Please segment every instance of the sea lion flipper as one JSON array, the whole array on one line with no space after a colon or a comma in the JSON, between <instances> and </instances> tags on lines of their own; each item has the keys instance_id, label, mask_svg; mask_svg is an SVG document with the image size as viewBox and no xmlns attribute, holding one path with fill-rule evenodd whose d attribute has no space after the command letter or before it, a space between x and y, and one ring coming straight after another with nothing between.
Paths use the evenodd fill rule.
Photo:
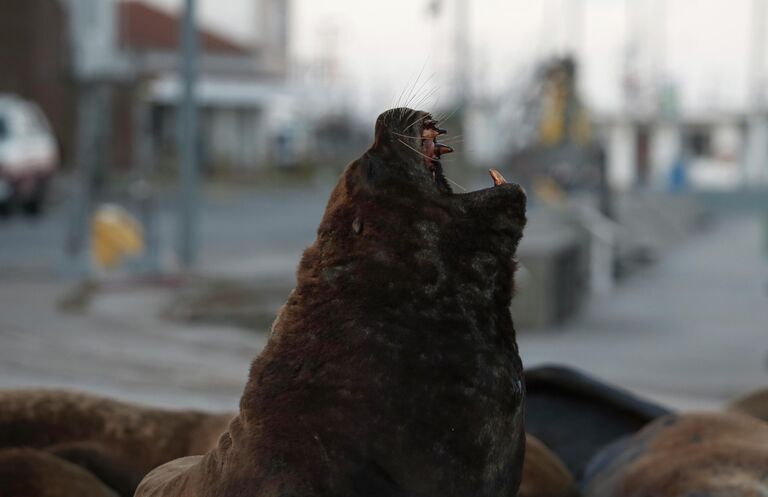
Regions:
<instances>
[{"instance_id":1,"label":"sea lion flipper","mask_svg":"<svg viewBox=\"0 0 768 497\"><path fill-rule=\"evenodd\" d=\"M199 497L197 490L201 486L190 484L197 479L197 474L200 470L200 464L205 456L190 456L173 460L158 467L145 476L136 491L135 497L171 497L175 496L194 497Z\"/></svg>"},{"instance_id":2,"label":"sea lion flipper","mask_svg":"<svg viewBox=\"0 0 768 497\"><path fill-rule=\"evenodd\" d=\"M85 469L98 478L110 488L114 490L121 496L129 497L133 495L144 473L139 466L101 444L92 442L70 442L47 447L45 451L61 459L77 465Z\"/></svg>"}]
</instances>

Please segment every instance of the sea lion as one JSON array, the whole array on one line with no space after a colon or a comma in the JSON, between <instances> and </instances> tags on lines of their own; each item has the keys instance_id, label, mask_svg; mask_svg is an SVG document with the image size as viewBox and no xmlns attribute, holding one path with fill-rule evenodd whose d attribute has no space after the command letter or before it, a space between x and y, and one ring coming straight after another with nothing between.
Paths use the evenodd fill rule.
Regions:
<instances>
[{"instance_id":1,"label":"sea lion","mask_svg":"<svg viewBox=\"0 0 768 497\"><path fill-rule=\"evenodd\" d=\"M79 466L64 460L44 451L25 448L16 448L0 450L0 497L119 497L116 493L90 472Z\"/></svg>"},{"instance_id":2,"label":"sea lion","mask_svg":"<svg viewBox=\"0 0 768 497\"><path fill-rule=\"evenodd\" d=\"M541 366L525 370L526 394L526 431L539 439L562 460L578 481L581 477L585 465L596 452L615 439L634 433L653 420L670 412L664 407L638 397L624 390L605 383L572 368L563 366Z\"/></svg>"},{"instance_id":3,"label":"sea lion","mask_svg":"<svg viewBox=\"0 0 768 497\"><path fill-rule=\"evenodd\" d=\"M89 394L47 389L0 390L0 449L25 447L35 449L77 465L90 472L123 497L132 495L141 478L152 469L163 463L179 457L205 453L216 444L234 413L211 414L198 411L177 411L149 408Z\"/></svg>"},{"instance_id":4,"label":"sea lion","mask_svg":"<svg viewBox=\"0 0 768 497\"><path fill-rule=\"evenodd\" d=\"M635 435L616 442L599 453L590 463L585 474L584 495L588 497L743 497L768 495L768 482L765 477L768 466L768 423L737 413L687 413L662 417L649 425Z\"/></svg>"},{"instance_id":5,"label":"sea lion","mask_svg":"<svg viewBox=\"0 0 768 497\"><path fill-rule=\"evenodd\" d=\"M522 368L509 308L513 288L514 256L525 222L525 195L518 185L507 183L494 171L492 188L455 195L444 176L439 156L451 150L436 140L443 132L427 112L400 108L388 111L377 118L374 145L345 169L328 202L315 242L305 251L297 271L297 283L273 325L267 346L252 364L237 416L217 448L201 458L173 462L149 474L138 488L136 496L192 497L385 496L515 496L520 480L524 449Z\"/></svg>"},{"instance_id":6,"label":"sea lion","mask_svg":"<svg viewBox=\"0 0 768 497\"><path fill-rule=\"evenodd\" d=\"M762 389L750 393L737 399L729 404L726 409L731 411L738 412L749 415L762 420L768 422L768 389Z\"/></svg>"},{"instance_id":7,"label":"sea lion","mask_svg":"<svg viewBox=\"0 0 768 497\"><path fill-rule=\"evenodd\" d=\"M518 497L578 497L578 490L572 475L556 455L541 442L532 435L528 434L526 440L525 456L521 484L519 490Z\"/></svg>"}]
</instances>

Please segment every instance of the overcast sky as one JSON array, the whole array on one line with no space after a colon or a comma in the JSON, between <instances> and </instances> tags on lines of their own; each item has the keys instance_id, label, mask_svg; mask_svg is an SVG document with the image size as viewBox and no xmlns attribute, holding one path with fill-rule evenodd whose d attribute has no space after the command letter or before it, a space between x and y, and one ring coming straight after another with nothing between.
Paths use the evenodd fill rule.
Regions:
<instances>
[{"instance_id":1,"label":"overcast sky","mask_svg":"<svg viewBox=\"0 0 768 497\"><path fill-rule=\"evenodd\" d=\"M469 61L476 89L503 90L537 58L574 44L581 56L581 89L591 105L601 109L616 109L622 104L621 81L628 41L634 38L641 48L636 58L644 74L658 74L678 84L684 107L699 109L716 108L741 109L747 102L752 24L752 0L470 0L469 31L471 54ZM291 51L297 60L309 60L322 53L335 52L341 74L350 84L351 95L366 108L379 109L389 106L422 72L421 82L432 76L420 92L431 106L450 96L454 58L453 41L455 0L444 0L441 15L432 17L428 8L432 0L292 0ZM199 0L202 23L245 41L253 36L256 23L255 0ZM579 1L583 7L581 22L571 23L569 13ZM171 9L179 5L180 0L150 0Z\"/></svg>"}]
</instances>

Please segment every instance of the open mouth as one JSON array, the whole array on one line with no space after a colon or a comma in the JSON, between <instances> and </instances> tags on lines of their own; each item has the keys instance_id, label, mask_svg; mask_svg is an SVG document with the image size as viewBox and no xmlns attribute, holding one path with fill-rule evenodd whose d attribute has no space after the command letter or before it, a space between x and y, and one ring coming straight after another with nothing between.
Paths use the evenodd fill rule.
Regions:
<instances>
[{"instance_id":1,"label":"open mouth","mask_svg":"<svg viewBox=\"0 0 768 497\"><path fill-rule=\"evenodd\" d=\"M435 183L439 190L450 193L453 192L444 174L441 159L442 155L453 152L453 148L437 141L438 137L447 133L447 131L438 127L438 122L430 117L427 117L423 122L421 136L421 151L425 165L430 172ZM490 169L489 172L495 187L508 182L503 177L496 169Z\"/></svg>"}]
</instances>

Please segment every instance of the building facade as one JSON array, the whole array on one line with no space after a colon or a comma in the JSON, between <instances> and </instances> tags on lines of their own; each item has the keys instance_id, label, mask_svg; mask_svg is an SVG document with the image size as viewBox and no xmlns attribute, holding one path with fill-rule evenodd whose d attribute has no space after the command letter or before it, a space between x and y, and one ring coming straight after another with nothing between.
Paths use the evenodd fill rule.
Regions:
<instances>
[{"instance_id":1,"label":"building facade","mask_svg":"<svg viewBox=\"0 0 768 497\"><path fill-rule=\"evenodd\" d=\"M108 153L104 160L110 167L129 168L150 161L171 164L175 162L176 105L180 97L178 44L180 23L177 15L140 1L94 0L3 0L0 4L0 65L6 69L0 73L0 93L15 94L38 103L51 121L65 164L73 165L77 158L78 128L78 96L94 85L100 86L107 95L103 113L107 116ZM248 42L234 40L205 28L200 28L199 84L197 90L201 116L199 141L204 167L223 167L252 168L295 161L301 144L301 130L286 122L304 107L299 101L305 96L287 85L289 7L288 0L260 0L256 5L258 38Z\"/></svg>"}]
</instances>

